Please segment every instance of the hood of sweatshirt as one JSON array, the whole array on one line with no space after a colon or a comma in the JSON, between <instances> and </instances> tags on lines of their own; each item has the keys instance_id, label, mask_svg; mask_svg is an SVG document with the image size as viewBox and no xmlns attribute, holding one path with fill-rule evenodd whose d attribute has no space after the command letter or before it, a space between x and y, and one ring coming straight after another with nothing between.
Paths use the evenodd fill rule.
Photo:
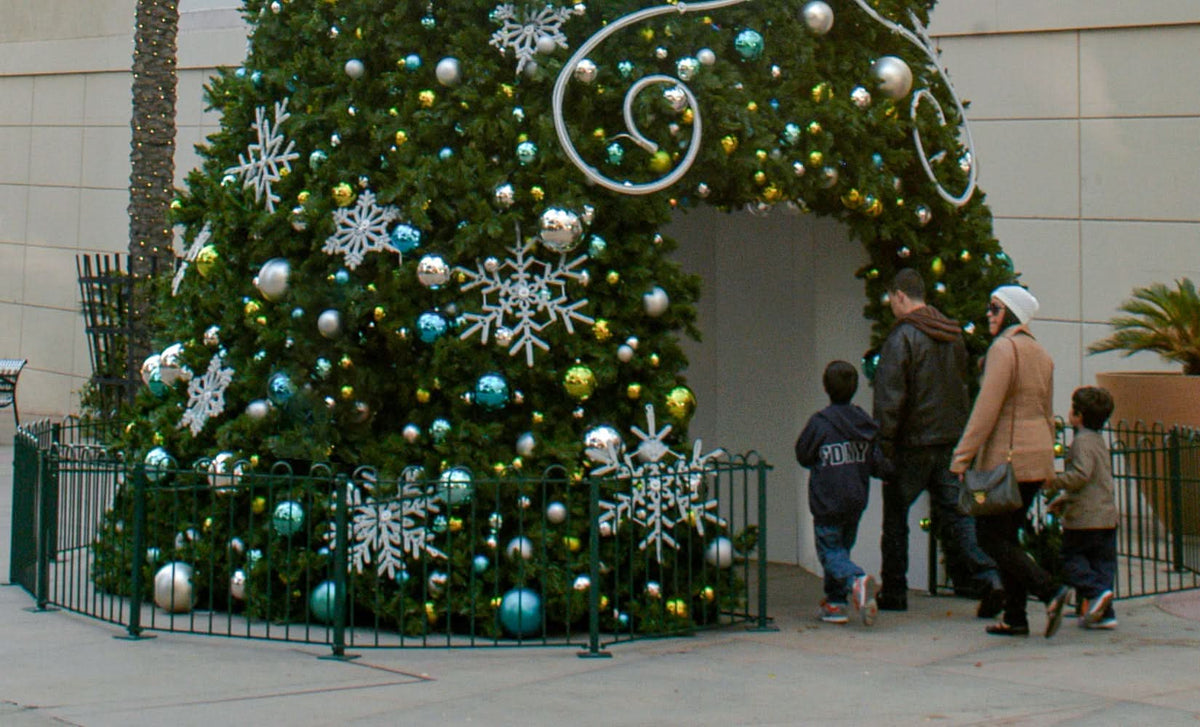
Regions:
<instances>
[{"instance_id":1,"label":"hood of sweatshirt","mask_svg":"<svg viewBox=\"0 0 1200 727\"><path fill-rule=\"evenodd\" d=\"M833 404L820 411L817 415L822 418L840 435L847 439L864 440L870 440L874 438L878 429L876 422L860 408L851 404Z\"/></svg>"},{"instance_id":2,"label":"hood of sweatshirt","mask_svg":"<svg viewBox=\"0 0 1200 727\"><path fill-rule=\"evenodd\" d=\"M949 318L932 306L927 304L913 311L899 319L896 323L906 322L912 325L936 341L948 342L956 340L961 336L960 324L956 320Z\"/></svg>"}]
</instances>

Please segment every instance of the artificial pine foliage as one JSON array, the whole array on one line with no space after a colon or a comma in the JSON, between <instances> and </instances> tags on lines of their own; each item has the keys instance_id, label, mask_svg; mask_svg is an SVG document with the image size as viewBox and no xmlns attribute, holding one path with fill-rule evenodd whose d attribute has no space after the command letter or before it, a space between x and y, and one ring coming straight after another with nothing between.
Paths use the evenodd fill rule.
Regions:
<instances>
[{"instance_id":1,"label":"artificial pine foliage","mask_svg":"<svg viewBox=\"0 0 1200 727\"><path fill-rule=\"evenodd\" d=\"M664 448L687 453L686 425L694 407L678 337L693 335L699 285L669 257L676 243L657 232L678 211L706 204L725 210L786 205L842 219L871 255L861 272L876 339L891 325L884 287L899 267L923 271L937 307L964 322L982 319L988 291L1015 276L992 234L990 215L978 190L960 204L946 200L969 189L972 160L960 141L961 120L945 78L916 42L933 2L744 3L722 8L684 4L617 30L569 69L560 108L555 108L554 88L576 48L643 7L628 0L568 6L368 0L245 0L244 14L252 29L247 60L213 78L207 97L223 117L174 207L188 253L175 280L156 280L156 340L183 348L151 363L122 445L135 462L159 446L179 464L229 451L251 473L282 466L301 475L316 462L345 473L367 465L378 475L377 499L401 497L406 472L436 483L455 467L472 472L472 498L456 504L436 487L416 497L440 505L442 562L406 554L419 594L366 568L354 607L389 617L403 630L469 613L455 598L494 600L510 586L538 582L547 609L569 624L582 611L571 584L586 562L586 501L570 485L592 471L633 473L604 494L609 501L658 468L654 450L624 461L617 455L638 449L634 426ZM325 565L330 494L271 487L269 493L195 494L208 568L225 574L242 563L219 539L243 538L247 548L279 551L256 561L249 576L278 585L283 601L250 608L277 618L296 613ZM714 600L685 592L690 608L650 608L643 591L649 581L671 593L672 574L644 551L608 544L605 562L624 570L619 591L604 594L646 629L705 610ZM507 539L515 522L541 555L534 573L495 554L491 569L471 569L478 544ZM690 515L669 532L701 554L717 537L733 537L744 554L754 547L754 533L725 533L719 523L702 530ZM676 184L643 195L610 189L572 163L556 129L555 112L584 165L619 186L651 185L696 157ZM260 516L290 496L305 502L304 534L282 542ZM505 490L504 477L536 478L548 468L561 474L524 501ZM912 89L880 85L879 59L911 70ZM531 500L535 512L559 500L570 505L566 526L521 513ZM214 362L234 373L226 386L193 387ZM184 523L163 515L158 501L150 531L173 538ZM977 355L986 347L983 331L967 325L967 341ZM809 17L825 10L835 19L828 29ZM900 35L879 17L919 33ZM638 134L659 144L657 150L636 144ZM626 518L617 530L644 526Z\"/></svg>"}]
</instances>

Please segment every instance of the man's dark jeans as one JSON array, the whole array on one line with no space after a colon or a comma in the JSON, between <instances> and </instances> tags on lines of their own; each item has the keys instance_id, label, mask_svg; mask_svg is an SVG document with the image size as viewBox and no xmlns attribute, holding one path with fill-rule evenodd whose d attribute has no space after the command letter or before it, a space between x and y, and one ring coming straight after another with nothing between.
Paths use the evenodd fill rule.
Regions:
<instances>
[{"instance_id":1,"label":"man's dark jeans","mask_svg":"<svg viewBox=\"0 0 1200 727\"><path fill-rule=\"evenodd\" d=\"M906 598L909 540L908 512L912 504L922 491L930 492L932 519L940 531L935 533L947 554L947 559L959 561L977 580L996 577L996 563L978 546L974 520L961 514L957 507L959 487L957 478L948 471L954 444L929 446L897 448L894 458L895 472L892 482L885 482L883 488L883 521L881 542L882 560L882 594L898 599Z\"/></svg>"}]
</instances>

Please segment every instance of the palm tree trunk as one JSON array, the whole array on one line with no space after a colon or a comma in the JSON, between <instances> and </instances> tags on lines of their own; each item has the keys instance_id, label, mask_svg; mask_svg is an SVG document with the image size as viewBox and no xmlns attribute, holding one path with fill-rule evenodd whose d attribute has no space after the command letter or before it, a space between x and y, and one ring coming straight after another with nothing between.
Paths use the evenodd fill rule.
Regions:
<instances>
[{"instance_id":1,"label":"palm tree trunk","mask_svg":"<svg viewBox=\"0 0 1200 727\"><path fill-rule=\"evenodd\" d=\"M129 214L130 218L129 265L135 286L130 353L131 376L136 378L139 363L149 351L150 345L144 320L149 307L147 279L162 271L168 271L174 258L169 211L174 192L174 176L177 40L179 21L178 0L137 0L135 42L133 59L131 168Z\"/></svg>"}]
</instances>

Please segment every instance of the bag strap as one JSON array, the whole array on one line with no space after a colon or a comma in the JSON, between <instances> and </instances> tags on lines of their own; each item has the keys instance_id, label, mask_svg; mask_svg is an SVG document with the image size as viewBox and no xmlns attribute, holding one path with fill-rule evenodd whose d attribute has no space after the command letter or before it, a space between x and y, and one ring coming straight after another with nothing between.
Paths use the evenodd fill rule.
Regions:
<instances>
[{"instance_id":1,"label":"bag strap","mask_svg":"<svg viewBox=\"0 0 1200 727\"><path fill-rule=\"evenodd\" d=\"M1018 371L1019 369L1019 357L1018 348L1014 339L1008 338L1013 347L1014 359L1014 364L1011 378L1008 390L1009 393L1014 393L1016 389ZM1012 415L1010 419L1010 439L1007 457L1007 461L1011 463L1014 443L1016 411L1015 396L1010 399L1012 404Z\"/></svg>"}]
</instances>

